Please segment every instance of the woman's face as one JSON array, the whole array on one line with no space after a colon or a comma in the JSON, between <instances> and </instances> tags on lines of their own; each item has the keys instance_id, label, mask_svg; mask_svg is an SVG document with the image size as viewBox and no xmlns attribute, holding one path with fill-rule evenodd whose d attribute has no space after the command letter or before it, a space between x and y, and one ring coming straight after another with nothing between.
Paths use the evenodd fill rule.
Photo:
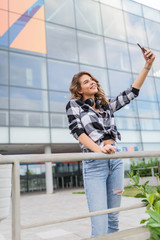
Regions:
<instances>
[{"instance_id":1,"label":"woman's face","mask_svg":"<svg viewBox=\"0 0 160 240\"><path fill-rule=\"evenodd\" d=\"M84 100L88 99L89 98L94 98L94 95L98 92L97 85L97 84L89 75L85 74L86 75L81 76L79 80L81 87L82 88L78 91L81 95L82 94Z\"/></svg>"}]
</instances>

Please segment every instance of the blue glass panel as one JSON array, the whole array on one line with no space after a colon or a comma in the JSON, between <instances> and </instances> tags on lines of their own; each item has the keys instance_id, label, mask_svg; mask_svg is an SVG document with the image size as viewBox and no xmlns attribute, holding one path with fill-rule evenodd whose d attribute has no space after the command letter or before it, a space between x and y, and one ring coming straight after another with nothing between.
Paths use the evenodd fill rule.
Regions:
<instances>
[{"instance_id":1,"label":"blue glass panel","mask_svg":"<svg viewBox=\"0 0 160 240\"><path fill-rule=\"evenodd\" d=\"M111 68L124 71L130 71L130 64L128 50L127 43L123 43L115 40L107 39L106 37L105 41L107 57L108 67Z\"/></svg>"},{"instance_id":2,"label":"blue glass panel","mask_svg":"<svg viewBox=\"0 0 160 240\"><path fill-rule=\"evenodd\" d=\"M24 127L22 126L29 127L48 127L49 123L48 119L48 115L47 113L37 112L31 112L25 111L27 112L19 111L11 111L10 114L10 125L13 126Z\"/></svg>"},{"instance_id":3,"label":"blue glass panel","mask_svg":"<svg viewBox=\"0 0 160 240\"><path fill-rule=\"evenodd\" d=\"M138 109L139 114L140 118L158 118L160 117L159 108L158 110L158 105L157 103L149 102L141 101L137 101Z\"/></svg>"},{"instance_id":4,"label":"blue glass panel","mask_svg":"<svg viewBox=\"0 0 160 240\"><path fill-rule=\"evenodd\" d=\"M68 26L75 27L74 11L73 0L45 0L45 13L46 21L60 24Z\"/></svg>"},{"instance_id":5,"label":"blue glass panel","mask_svg":"<svg viewBox=\"0 0 160 240\"><path fill-rule=\"evenodd\" d=\"M78 61L77 50L76 34L75 30L65 27L63 27L47 23L46 26L47 42L47 46L48 56L53 58L73 61Z\"/></svg>"},{"instance_id":6,"label":"blue glass panel","mask_svg":"<svg viewBox=\"0 0 160 240\"><path fill-rule=\"evenodd\" d=\"M142 5L136 2L127 0L124 0L122 1L123 7L124 10L129 12L132 13L136 14L137 15L141 16L143 15L142 12Z\"/></svg>"},{"instance_id":7,"label":"blue glass panel","mask_svg":"<svg viewBox=\"0 0 160 240\"><path fill-rule=\"evenodd\" d=\"M133 101L132 101L124 107L117 111L117 113L116 111L114 115L116 116L129 117L138 117L137 109L136 107L136 103L134 99Z\"/></svg>"},{"instance_id":8,"label":"blue glass panel","mask_svg":"<svg viewBox=\"0 0 160 240\"><path fill-rule=\"evenodd\" d=\"M66 93L54 92L50 92L50 111L60 113L66 113L66 104L68 103L70 96L70 94Z\"/></svg>"},{"instance_id":9,"label":"blue glass panel","mask_svg":"<svg viewBox=\"0 0 160 240\"><path fill-rule=\"evenodd\" d=\"M65 114L60 114L54 113L52 114L51 115L51 127L58 128L68 128L68 122L67 115Z\"/></svg>"},{"instance_id":10,"label":"blue glass panel","mask_svg":"<svg viewBox=\"0 0 160 240\"><path fill-rule=\"evenodd\" d=\"M127 129L134 130L135 128L135 130L139 129L139 123L137 118L125 118L127 117L123 118L117 117L116 120L117 125L118 129L124 129L122 130Z\"/></svg>"},{"instance_id":11,"label":"blue glass panel","mask_svg":"<svg viewBox=\"0 0 160 240\"><path fill-rule=\"evenodd\" d=\"M43 111L47 111L48 109L48 105L47 92L45 91L35 90L31 89L19 88L13 88L13 86L10 90L10 105L11 109L28 110Z\"/></svg>"},{"instance_id":12,"label":"blue glass panel","mask_svg":"<svg viewBox=\"0 0 160 240\"><path fill-rule=\"evenodd\" d=\"M132 80L132 75L129 73L125 73L117 71L111 71L110 69L109 74L109 79L111 91L111 95L112 97L116 97L119 93L127 89L128 88L129 88L133 81Z\"/></svg>"},{"instance_id":13,"label":"blue glass panel","mask_svg":"<svg viewBox=\"0 0 160 240\"><path fill-rule=\"evenodd\" d=\"M105 55L104 54L104 46L103 39L102 37L91 34L89 34L82 32L78 32L78 40L79 52L80 62L83 63L90 65L100 66L102 67L106 67Z\"/></svg>"},{"instance_id":14,"label":"blue glass panel","mask_svg":"<svg viewBox=\"0 0 160 240\"><path fill-rule=\"evenodd\" d=\"M8 107L8 87L0 86L0 108L3 109L7 109Z\"/></svg>"},{"instance_id":15,"label":"blue glass panel","mask_svg":"<svg viewBox=\"0 0 160 240\"><path fill-rule=\"evenodd\" d=\"M139 93L138 100L154 101L157 101L156 89L155 88L154 78L150 77L147 77L144 83L141 88ZM137 76L138 75L134 75L135 80Z\"/></svg>"},{"instance_id":16,"label":"blue glass panel","mask_svg":"<svg viewBox=\"0 0 160 240\"><path fill-rule=\"evenodd\" d=\"M46 89L47 87L47 83L46 64L46 60L42 58L30 56L19 54L14 53L10 53L10 84L12 85L28 87L35 88L42 88Z\"/></svg>"},{"instance_id":17,"label":"blue glass panel","mask_svg":"<svg viewBox=\"0 0 160 240\"><path fill-rule=\"evenodd\" d=\"M137 42L141 43L145 46L147 46L147 41L145 27L144 23L144 19L138 16L132 14L126 13L125 14L125 22L127 31L128 41L129 42L136 44ZM136 28L136 32L135 30Z\"/></svg>"},{"instance_id":18,"label":"blue glass panel","mask_svg":"<svg viewBox=\"0 0 160 240\"><path fill-rule=\"evenodd\" d=\"M0 126L8 126L8 110L1 110L0 113Z\"/></svg>"},{"instance_id":19,"label":"blue glass panel","mask_svg":"<svg viewBox=\"0 0 160 240\"><path fill-rule=\"evenodd\" d=\"M91 0L82 0L80 1L75 1L76 13L76 18L77 28L89 32L100 34L102 34L102 28L101 24L100 13L99 4Z\"/></svg>"},{"instance_id":20,"label":"blue glass panel","mask_svg":"<svg viewBox=\"0 0 160 240\"><path fill-rule=\"evenodd\" d=\"M0 51L0 83L4 84L8 84L8 52L2 51Z\"/></svg>"},{"instance_id":21,"label":"blue glass panel","mask_svg":"<svg viewBox=\"0 0 160 240\"><path fill-rule=\"evenodd\" d=\"M160 12L158 10L148 7L144 5L143 4L143 9L144 17L151 20L155 21L160 22Z\"/></svg>"},{"instance_id":22,"label":"blue glass panel","mask_svg":"<svg viewBox=\"0 0 160 240\"><path fill-rule=\"evenodd\" d=\"M140 118L140 123L142 131L143 130L160 130L160 119L144 119Z\"/></svg>"},{"instance_id":23,"label":"blue glass panel","mask_svg":"<svg viewBox=\"0 0 160 240\"><path fill-rule=\"evenodd\" d=\"M160 34L160 24L157 22L155 22L145 19L146 25L147 35L148 37L149 47L155 49L160 50L159 38Z\"/></svg>"},{"instance_id":24,"label":"blue glass panel","mask_svg":"<svg viewBox=\"0 0 160 240\"><path fill-rule=\"evenodd\" d=\"M159 103L160 101L160 78L155 78L156 88L156 90Z\"/></svg>"},{"instance_id":25,"label":"blue glass panel","mask_svg":"<svg viewBox=\"0 0 160 240\"><path fill-rule=\"evenodd\" d=\"M157 51L153 50L153 51L156 56L155 60L152 67L153 72L153 76L158 78L159 77L160 79L160 51Z\"/></svg>"},{"instance_id":26,"label":"blue glass panel","mask_svg":"<svg viewBox=\"0 0 160 240\"><path fill-rule=\"evenodd\" d=\"M104 36L113 38L125 41L126 39L126 33L125 28L123 15L122 11L105 5L101 5L102 17L104 33Z\"/></svg>"},{"instance_id":27,"label":"blue glass panel","mask_svg":"<svg viewBox=\"0 0 160 240\"><path fill-rule=\"evenodd\" d=\"M129 45L129 49L131 60L132 72L136 73L140 73L144 66L145 62L143 55L140 48L139 49L138 45ZM149 75L153 74L152 73L152 70L150 70L148 74Z\"/></svg>"},{"instance_id":28,"label":"blue glass panel","mask_svg":"<svg viewBox=\"0 0 160 240\"><path fill-rule=\"evenodd\" d=\"M49 88L55 90L65 91L69 91L69 89L73 75L79 71L78 66L77 64L73 64L64 62L48 60L48 70L49 84Z\"/></svg>"}]
</instances>

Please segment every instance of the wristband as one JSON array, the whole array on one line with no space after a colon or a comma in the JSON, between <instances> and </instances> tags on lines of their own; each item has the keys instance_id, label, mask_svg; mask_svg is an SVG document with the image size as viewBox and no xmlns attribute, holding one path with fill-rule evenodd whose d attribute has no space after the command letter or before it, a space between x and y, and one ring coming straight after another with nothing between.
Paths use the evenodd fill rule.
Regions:
<instances>
[{"instance_id":1,"label":"wristband","mask_svg":"<svg viewBox=\"0 0 160 240\"><path fill-rule=\"evenodd\" d=\"M148 70L152 69L150 68L145 66L144 68Z\"/></svg>"}]
</instances>

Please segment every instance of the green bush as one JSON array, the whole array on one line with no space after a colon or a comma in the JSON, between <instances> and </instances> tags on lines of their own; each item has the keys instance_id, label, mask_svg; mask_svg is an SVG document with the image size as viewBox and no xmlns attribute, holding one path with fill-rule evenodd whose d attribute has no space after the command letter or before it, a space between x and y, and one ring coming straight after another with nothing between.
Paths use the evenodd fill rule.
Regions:
<instances>
[{"instance_id":1,"label":"green bush","mask_svg":"<svg viewBox=\"0 0 160 240\"><path fill-rule=\"evenodd\" d=\"M138 172L141 177L150 176L152 176L152 173L150 167L157 167L158 162L160 162L160 160L156 157L155 159L151 158L150 158L148 162L142 161L133 161L130 166L130 170L132 170L134 174L134 175ZM158 168L154 168L154 171L155 177L158 173ZM139 169L142 168L144 169Z\"/></svg>"},{"instance_id":2,"label":"green bush","mask_svg":"<svg viewBox=\"0 0 160 240\"><path fill-rule=\"evenodd\" d=\"M149 181L145 182L145 184L141 185L139 185L139 181L140 177L138 174L134 175L133 171L129 171L128 175L131 179L131 180L134 184L134 185L139 191L139 193L134 197L139 198L143 198L142 202L146 204L146 213L148 213L149 217L150 218L141 220L141 224L146 223L146 227L149 228L149 229L151 233L151 237L147 240L159 240L160 238L160 186L156 187L156 189L148 185Z\"/></svg>"}]
</instances>

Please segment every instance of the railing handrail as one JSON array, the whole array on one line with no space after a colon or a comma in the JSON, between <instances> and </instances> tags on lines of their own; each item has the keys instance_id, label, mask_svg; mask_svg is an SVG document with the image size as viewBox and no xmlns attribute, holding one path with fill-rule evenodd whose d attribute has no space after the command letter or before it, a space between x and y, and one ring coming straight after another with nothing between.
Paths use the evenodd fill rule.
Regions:
<instances>
[{"instance_id":1,"label":"railing handrail","mask_svg":"<svg viewBox=\"0 0 160 240\"><path fill-rule=\"evenodd\" d=\"M96 216L103 215L111 213L119 212L129 210L145 207L146 207L146 203L136 203L138 204L131 205L127 207L120 207L114 208L98 211L87 213L82 214L84 215L79 215L77 216L64 218L62 219L52 220L45 222L36 222L35 224L21 225L22 230L23 229L27 229L30 228L39 227L41 226L54 224L67 222L69 221L78 220L90 217Z\"/></svg>"},{"instance_id":2,"label":"railing handrail","mask_svg":"<svg viewBox=\"0 0 160 240\"><path fill-rule=\"evenodd\" d=\"M14 163L15 160L20 162L18 163L34 163L53 162L67 162L87 160L107 159L117 159L121 158L123 159L130 158L134 158L155 157L160 157L160 151L135 151L131 152L117 152L113 154L95 153L70 153L50 154L38 154L18 155L0 155L0 164L5 164Z\"/></svg>"},{"instance_id":3,"label":"railing handrail","mask_svg":"<svg viewBox=\"0 0 160 240\"><path fill-rule=\"evenodd\" d=\"M19 167L20 163L33 163L56 162L68 162L87 160L110 159L116 159L123 158L121 159L133 158L156 157L160 157L160 151L139 151L135 152L117 152L113 154L95 153L74 153L52 154L42 154L20 155L0 155L0 164L12 164L13 166L12 189L12 239L15 240L21 240L21 237L20 232L22 228L21 229L20 218L20 184ZM102 213L93 212L88 214L87 218L88 217L92 214L104 215L104 212ZM105 210L103 211L108 211L113 212L117 211L117 208L113 208L109 210ZM126 208L126 210L133 209L133 206L129 206L131 207L123 208L123 212ZM24 225L23 228L27 228ZM120 210L119 208L118 211ZM53 220L52 223L53 225Z\"/></svg>"}]
</instances>

